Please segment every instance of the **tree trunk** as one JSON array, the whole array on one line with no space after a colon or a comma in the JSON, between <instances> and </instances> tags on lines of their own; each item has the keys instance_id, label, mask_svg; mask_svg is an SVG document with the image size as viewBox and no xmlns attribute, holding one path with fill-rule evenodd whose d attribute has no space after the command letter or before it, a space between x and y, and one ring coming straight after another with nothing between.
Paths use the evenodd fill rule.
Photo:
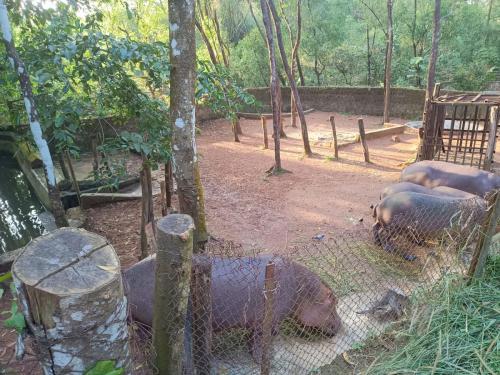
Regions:
<instances>
[{"instance_id":1,"label":"tree trunk","mask_svg":"<svg viewBox=\"0 0 500 375\"><path fill-rule=\"evenodd\" d=\"M12 35L7 9L4 0L0 0L0 24L4 43L10 64L17 74L20 85L23 98L32 135L39 151L44 167L47 186L52 208L52 212L55 218L56 225L59 227L68 226L56 181L55 170L54 166L48 145L43 135L32 91L32 88L28 72L23 62L17 52Z\"/></svg>"},{"instance_id":2,"label":"tree trunk","mask_svg":"<svg viewBox=\"0 0 500 375\"><path fill-rule=\"evenodd\" d=\"M384 108L384 123L390 122L390 113L391 79L392 49L393 51L393 30L392 9L393 7L392 0L387 0L387 43L386 54L385 67Z\"/></svg>"},{"instance_id":3,"label":"tree trunk","mask_svg":"<svg viewBox=\"0 0 500 375\"><path fill-rule=\"evenodd\" d=\"M70 181L71 177L69 174L69 172L65 162L63 152L61 152L57 154L57 157L65 180Z\"/></svg>"},{"instance_id":4,"label":"tree trunk","mask_svg":"<svg viewBox=\"0 0 500 375\"><path fill-rule=\"evenodd\" d=\"M289 66L284 46L281 31L280 20L275 7L273 0L268 0L268 5L274 20L277 40L280 53L284 68L290 83L290 88L294 97L301 125L301 130L304 148L304 151L307 156L311 156L312 152L309 141L306 121L301 101L296 84L294 77L292 76L290 66Z\"/></svg>"},{"instance_id":5,"label":"tree trunk","mask_svg":"<svg viewBox=\"0 0 500 375\"><path fill-rule=\"evenodd\" d=\"M428 68L427 77L426 94L422 119L422 128L424 131L424 136L420 140L421 158L428 158L432 159L432 150L429 150L429 145L426 145L427 140L426 139L425 134L434 134L435 130L430 127L434 125L429 120L431 116L430 109L435 83L435 76L436 64L438 56L438 50L440 34L440 18L441 0L435 0L435 4L433 24L433 28L432 45Z\"/></svg>"},{"instance_id":6,"label":"tree trunk","mask_svg":"<svg viewBox=\"0 0 500 375\"><path fill-rule=\"evenodd\" d=\"M369 28L367 24L366 28L366 32L367 50L367 86L371 87L371 52L370 47Z\"/></svg>"},{"instance_id":7,"label":"tree trunk","mask_svg":"<svg viewBox=\"0 0 500 375\"><path fill-rule=\"evenodd\" d=\"M63 228L51 232L30 242L13 264L12 273L20 302L21 309L39 350L38 356L44 374L50 375L63 374L83 374L102 360L116 360L115 367L123 369L124 374L132 374L127 322L127 305L124 294L118 256L112 246L102 236L82 230L71 228Z\"/></svg>"},{"instance_id":8,"label":"tree trunk","mask_svg":"<svg viewBox=\"0 0 500 375\"><path fill-rule=\"evenodd\" d=\"M226 51L226 46L224 42L223 41L222 36L220 31L220 27L217 15L217 13L214 9L214 19L213 19L216 31L216 34L219 45L221 52L224 64L224 65L227 69L229 66L229 62L228 57Z\"/></svg>"},{"instance_id":9,"label":"tree trunk","mask_svg":"<svg viewBox=\"0 0 500 375\"><path fill-rule=\"evenodd\" d=\"M201 36L208 51L211 62L215 65L218 64L218 61L212 45L209 40L203 27L199 21L195 19L195 23L196 27L199 31Z\"/></svg>"},{"instance_id":10,"label":"tree trunk","mask_svg":"<svg viewBox=\"0 0 500 375\"><path fill-rule=\"evenodd\" d=\"M305 86L305 81L303 72L302 67L300 62L300 58L298 53L296 58L297 60L297 65L300 81L300 86Z\"/></svg>"},{"instance_id":11,"label":"tree trunk","mask_svg":"<svg viewBox=\"0 0 500 375\"><path fill-rule=\"evenodd\" d=\"M291 64L292 62L291 73L295 81L296 70L298 58L298 53L300 45L301 37L301 0L297 0L297 34L295 42L292 49ZM291 126L295 128L297 127L296 120L297 112L297 108L294 96L291 94Z\"/></svg>"},{"instance_id":12,"label":"tree trunk","mask_svg":"<svg viewBox=\"0 0 500 375\"><path fill-rule=\"evenodd\" d=\"M280 134L281 112L281 99L280 84L278 80L273 33L271 23L268 5L266 0L260 0L260 3L267 41L270 69L271 74L270 77L270 89L273 118L273 132L275 135ZM278 173L282 170L280 154L280 136L274 136L275 152L275 164L273 168L273 173Z\"/></svg>"},{"instance_id":13,"label":"tree trunk","mask_svg":"<svg viewBox=\"0 0 500 375\"><path fill-rule=\"evenodd\" d=\"M194 7L194 1L170 0L168 4L170 29L169 29L171 70L170 75L170 109L172 125L172 155L180 212L190 215L195 220L195 250L201 249L207 238L204 210L203 191L200 179L196 148L195 131L195 104L194 99L196 79L196 57Z\"/></svg>"}]
</instances>

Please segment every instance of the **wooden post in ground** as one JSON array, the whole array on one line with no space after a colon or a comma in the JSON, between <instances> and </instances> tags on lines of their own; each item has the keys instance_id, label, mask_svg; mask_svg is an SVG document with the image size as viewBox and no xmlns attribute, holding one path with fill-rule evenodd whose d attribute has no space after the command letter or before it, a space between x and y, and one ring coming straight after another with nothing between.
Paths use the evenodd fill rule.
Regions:
<instances>
[{"instance_id":1,"label":"wooden post in ground","mask_svg":"<svg viewBox=\"0 0 500 375\"><path fill-rule=\"evenodd\" d=\"M156 259L153 324L153 343L156 355L156 366L159 374L182 374L182 368L184 352L184 332L190 287L192 261L194 221L190 216L182 214L172 214L160 219L157 224L157 243L158 249Z\"/></svg>"},{"instance_id":2,"label":"wooden post in ground","mask_svg":"<svg viewBox=\"0 0 500 375\"><path fill-rule=\"evenodd\" d=\"M264 145L264 149L268 149L269 148L268 143L267 123L266 117L265 116L261 116L261 121L263 132Z\"/></svg>"},{"instance_id":3,"label":"wooden post in ground","mask_svg":"<svg viewBox=\"0 0 500 375\"><path fill-rule=\"evenodd\" d=\"M243 135L243 134L240 122L240 118L238 117L237 116L236 125L236 130L238 135Z\"/></svg>"},{"instance_id":4,"label":"wooden post in ground","mask_svg":"<svg viewBox=\"0 0 500 375\"><path fill-rule=\"evenodd\" d=\"M166 198L166 204L167 208L171 208L172 206L173 183L173 179L172 162L170 158L165 165L165 176Z\"/></svg>"},{"instance_id":5,"label":"wooden post in ground","mask_svg":"<svg viewBox=\"0 0 500 375\"><path fill-rule=\"evenodd\" d=\"M94 136L92 136L91 141L91 147L93 159L93 164L92 162L94 178L96 180L98 176L99 164L99 159L97 149L97 138Z\"/></svg>"},{"instance_id":6,"label":"wooden post in ground","mask_svg":"<svg viewBox=\"0 0 500 375\"><path fill-rule=\"evenodd\" d=\"M264 298L265 306L262 330L262 347L261 370L261 375L269 375L270 371L271 353L272 328L273 322L273 311L274 295L276 291L275 268L275 264L271 261L266 265L265 274Z\"/></svg>"},{"instance_id":7,"label":"wooden post in ground","mask_svg":"<svg viewBox=\"0 0 500 375\"><path fill-rule=\"evenodd\" d=\"M162 216L166 216L167 214L166 195L166 188L165 181L160 181L160 192L161 208Z\"/></svg>"},{"instance_id":8,"label":"wooden post in ground","mask_svg":"<svg viewBox=\"0 0 500 375\"><path fill-rule=\"evenodd\" d=\"M78 182L76 177L71 159L68 151L66 150L65 149L64 153L66 160L70 173L73 185L73 187L75 190L77 197L79 205L81 206L81 200L80 196L81 196L79 187Z\"/></svg>"},{"instance_id":9,"label":"wooden post in ground","mask_svg":"<svg viewBox=\"0 0 500 375\"><path fill-rule=\"evenodd\" d=\"M211 270L212 266L209 257L198 256L193 264L192 269L191 289L192 311L193 321L192 319L193 361L196 374L203 375L210 375L211 348L212 344L212 310L211 281Z\"/></svg>"},{"instance_id":10,"label":"wooden post in ground","mask_svg":"<svg viewBox=\"0 0 500 375\"><path fill-rule=\"evenodd\" d=\"M483 274L486 261L492 242L492 237L495 235L497 223L500 216L500 190L497 190L491 194L487 200L487 202L489 209L485 220L479 234L480 237L475 249L468 272L468 277L481 277Z\"/></svg>"},{"instance_id":11,"label":"wooden post in ground","mask_svg":"<svg viewBox=\"0 0 500 375\"><path fill-rule=\"evenodd\" d=\"M368 146L366 140L366 136L364 127L364 123L362 118L359 118L358 121L359 133L360 137L360 141L362 145L363 149L364 157L365 162L369 163L370 162L369 157L369 153Z\"/></svg>"},{"instance_id":12,"label":"wooden post in ground","mask_svg":"<svg viewBox=\"0 0 500 375\"><path fill-rule=\"evenodd\" d=\"M231 120L232 125L232 129L234 137L234 142L240 142L240 140L238 134L238 119L236 118Z\"/></svg>"},{"instance_id":13,"label":"wooden post in ground","mask_svg":"<svg viewBox=\"0 0 500 375\"><path fill-rule=\"evenodd\" d=\"M141 192L141 211L140 244L140 250L141 250L139 258L142 260L148 256L148 247L147 232L146 228L149 221L149 217L148 188L147 177L145 171L141 170L140 174Z\"/></svg>"},{"instance_id":14,"label":"wooden post in ground","mask_svg":"<svg viewBox=\"0 0 500 375\"><path fill-rule=\"evenodd\" d=\"M34 338L42 368L44 374L83 374L99 361L112 359L116 361L116 368L122 368L125 375L132 373L127 324L127 302L124 296L119 260L113 247L101 236L81 229L69 228L62 228L35 239L25 247L13 265L12 272L20 303L20 307Z\"/></svg>"},{"instance_id":15,"label":"wooden post in ground","mask_svg":"<svg viewBox=\"0 0 500 375\"><path fill-rule=\"evenodd\" d=\"M330 120L332 131L333 137L334 155L337 160L339 158L338 153L338 145L336 129L334 116L330 116Z\"/></svg>"}]
</instances>

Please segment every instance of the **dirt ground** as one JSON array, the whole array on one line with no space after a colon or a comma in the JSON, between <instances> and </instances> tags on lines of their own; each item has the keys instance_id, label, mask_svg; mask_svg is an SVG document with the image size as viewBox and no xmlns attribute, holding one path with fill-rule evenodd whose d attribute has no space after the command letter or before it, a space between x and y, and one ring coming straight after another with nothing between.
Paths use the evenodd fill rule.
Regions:
<instances>
[{"instance_id":1,"label":"dirt ground","mask_svg":"<svg viewBox=\"0 0 500 375\"><path fill-rule=\"evenodd\" d=\"M244 135L240 137L241 143L234 143L229 123L223 119L201 124L197 142L206 201L205 206L209 231L212 237L233 241L243 246L246 251L278 252L292 245L309 241L318 233L328 236L358 228L361 219L371 225L371 211L369 206L378 200L379 192L388 184L397 180L403 163L414 155L417 143L417 135L412 133L399 136L401 142L393 142L390 136L368 142L372 162L368 164L364 162L361 144L351 144L339 148L339 161L333 159L333 150L325 139L332 136L329 117L333 113L315 112L307 115L310 140L314 154L312 158L304 157L300 131L288 125L290 119L285 119L285 131L288 137L281 140L281 155L283 167L290 172L277 176L268 176L265 172L274 164L274 151L271 137L269 150L263 150L262 132L260 121L252 120L241 120ZM136 200L105 205L87 210L87 229L106 236L120 255L122 266L126 267L136 262L139 252L140 203ZM357 132L357 116L334 113L338 134L345 138ZM367 130L381 128L381 117L363 116ZM159 217L159 197L156 198L155 210ZM153 177L161 177L162 170L153 173ZM405 123L404 119L393 119L394 123ZM157 191L158 180L152 183Z\"/></svg>"},{"instance_id":2,"label":"dirt ground","mask_svg":"<svg viewBox=\"0 0 500 375\"><path fill-rule=\"evenodd\" d=\"M279 252L290 246L310 242L313 236L324 234L327 239L372 222L370 205L377 201L382 188L398 179L403 163L415 155L418 136L414 133L399 135L400 141L394 142L390 136L368 141L371 163L364 162L361 144L348 144L339 149L339 160L333 159L333 150L330 146L331 132L329 117L332 113L316 112L307 115L309 136L314 154L312 158L304 157L300 130L289 126L290 119L285 119L286 138L281 139L281 155L283 168L290 172L277 176L267 176L265 172L274 164L273 139L269 139L271 149L263 150L262 131L260 121L252 120L241 120L244 135L240 136L241 143L234 143L229 123L223 119L202 124L197 141L200 158L202 178L205 191L207 223L211 236L231 241L241 245L245 251ZM87 219L86 228L107 237L119 254L123 268L137 262L139 251L140 201L130 201L110 204L86 210ZM33 367L33 357L22 364L13 361L15 334L0 327L0 368L7 365L15 369L12 373L38 373ZM357 132L357 115L333 113L341 144L352 139ZM381 128L382 118L363 115L366 131ZM4 297L0 304L0 312L9 309L8 298ZM155 197L156 215L160 215L159 197ZM392 119L394 123L405 123L404 119ZM271 135L271 121L268 121L268 131ZM161 176L161 169L153 175ZM0 315L0 325L5 316Z\"/></svg>"}]
</instances>

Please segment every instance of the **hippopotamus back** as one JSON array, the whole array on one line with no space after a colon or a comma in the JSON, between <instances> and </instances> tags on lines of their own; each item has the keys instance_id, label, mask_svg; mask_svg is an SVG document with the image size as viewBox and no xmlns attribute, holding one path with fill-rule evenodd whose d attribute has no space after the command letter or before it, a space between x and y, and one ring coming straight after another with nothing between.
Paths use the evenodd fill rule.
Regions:
<instances>
[{"instance_id":1,"label":"hippopotamus back","mask_svg":"<svg viewBox=\"0 0 500 375\"><path fill-rule=\"evenodd\" d=\"M440 161L422 161L413 164L404 169L401 174L401 181L415 183L430 188L434 188L438 186L445 186L468 192L483 197L489 192L500 187L500 177L490 172L471 167Z\"/></svg>"}]
</instances>

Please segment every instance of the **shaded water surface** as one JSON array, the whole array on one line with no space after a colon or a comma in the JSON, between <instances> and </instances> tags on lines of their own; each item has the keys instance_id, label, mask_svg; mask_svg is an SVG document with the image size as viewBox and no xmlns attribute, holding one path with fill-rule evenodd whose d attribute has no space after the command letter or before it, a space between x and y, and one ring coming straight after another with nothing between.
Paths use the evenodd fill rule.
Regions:
<instances>
[{"instance_id":1,"label":"shaded water surface","mask_svg":"<svg viewBox=\"0 0 500 375\"><path fill-rule=\"evenodd\" d=\"M11 155L0 152L0 254L9 251L14 250L25 245L33 238L38 236L44 232L43 226L38 215L46 212L42 204L41 204L32 190L26 177L25 177L16 161Z\"/></svg>"}]
</instances>

